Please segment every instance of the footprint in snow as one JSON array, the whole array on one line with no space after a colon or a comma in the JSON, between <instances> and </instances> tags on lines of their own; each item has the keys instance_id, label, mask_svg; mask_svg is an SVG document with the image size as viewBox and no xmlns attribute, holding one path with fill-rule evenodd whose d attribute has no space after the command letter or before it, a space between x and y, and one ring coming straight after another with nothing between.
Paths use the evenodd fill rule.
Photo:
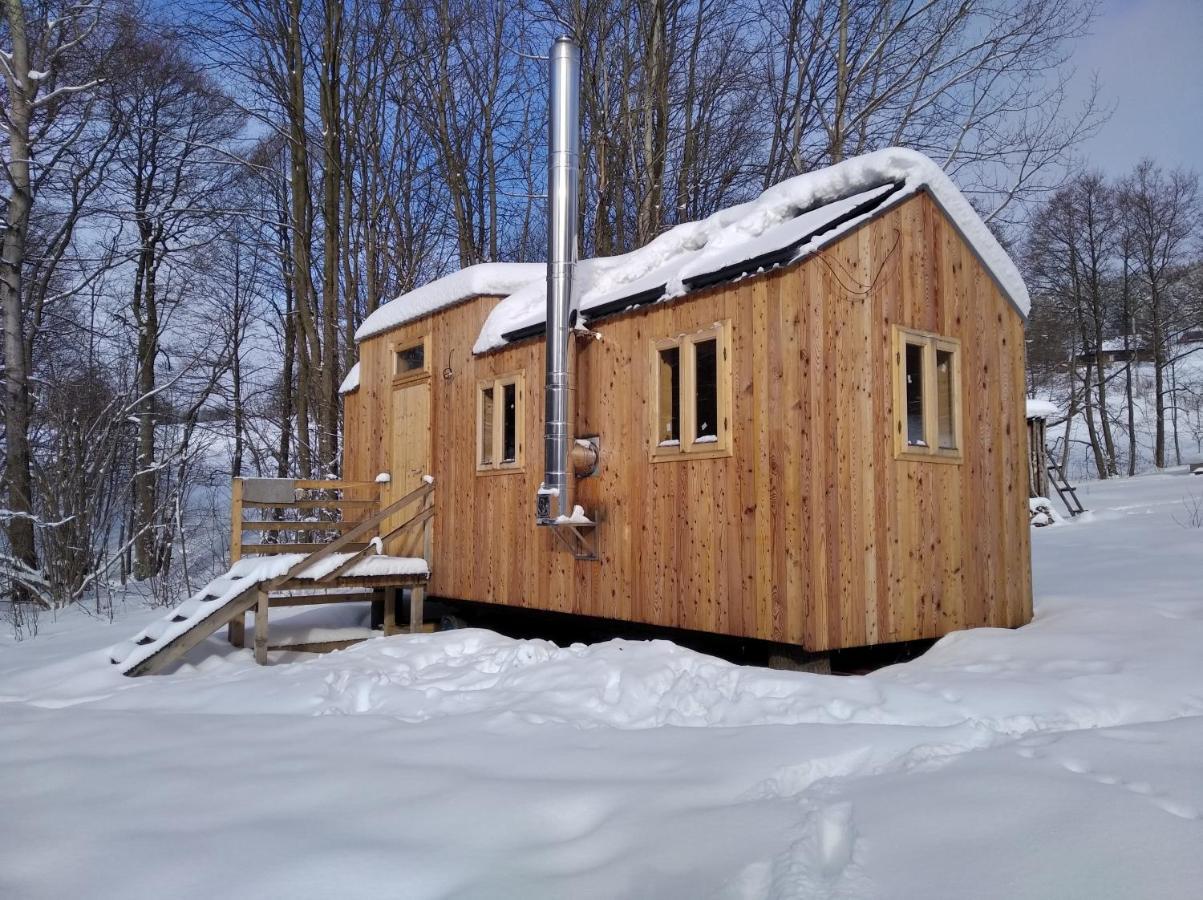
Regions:
<instances>
[{"instance_id":1,"label":"footprint in snow","mask_svg":"<svg viewBox=\"0 0 1203 900\"><path fill-rule=\"evenodd\" d=\"M856 711L858 707L841 700L836 699L826 704L825 709L828 714L833 718L839 721L846 721L850 719Z\"/></svg>"},{"instance_id":2,"label":"footprint in snow","mask_svg":"<svg viewBox=\"0 0 1203 900\"><path fill-rule=\"evenodd\" d=\"M845 870L851 861L856 838L852 815L853 809L851 803L844 802L825 807L820 811L818 819L818 844L820 863L823 873L830 878L838 875Z\"/></svg>"},{"instance_id":3,"label":"footprint in snow","mask_svg":"<svg viewBox=\"0 0 1203 900\"><path fill-rule=\"evenodd\" d=\"M1016 752L1018 756L1027 759L1042 759L1045 755L1043 749L1062 740L1059 735L1046 733L1036 733L1020 739L1016 742L1017 747Z\"/></svg>"},{"instance_id":4,"label":"footprint in snow","mask_svg":"<svg viewBox=\"0 0 1203 900\"><path fill-rule=\"evenodd\" d=\"M1201 814L1191 805L1165 798L1157 798L1153 802L1166 812L1177 817L1188 820L1198 820Z\"/></svg>"},{"instance_id":5,"label":"footprint in snow","mask_svg":"<svg viewBox=\"0 0 1203 900\"><path fill-rule=\"evenodd\" d=\"M1050 674L1056 674L1072 676L1100 674L1111 674L1119 671L1120 666L1113 661L1093 660L1054 660L1042 664L1038 667L1039 671Z\"/></svg>"},{"instance_id":6,"label":"footprint in snow","mask_svg":"<svg viewBox=\"0 0 1203 900\"><path fill-rule=\"evenodd\" d=\"M1149 744L1159 744L1164 742L1159 736L1145 732L1134 730L1115 728L1107 728L1097 732L1098 737L1116 741Z\"/></svg>"},{"instance_id":7,"label":"footprint in snow","mask_svg":"<svg viewBox=\"0 0 1203 900\"><path fill-rule=\"evenodd\" d=\"M964 667L963 671L976 674L996 674L1002 671L1002 667L991 663L979 663L968 665Z\"/></svg>"},{"instance_id":8,"label":"footprint in snow","mask_svg":"<svg viewBox=\"0 0 1203 900\"><path fill-rule=\"evenodd\" d=\"M1091 766L1085 761L1076 757L1065 757L1054 760L1067 771L1087 777L1099 784L1118 787L1145 798L1155 806L1169 814L1185 820L1200 820L1200 812L1192 805L1166 796L1164 791L1145 781L1126 781L1117 775L1103 772L1093 772ZM1022 750L1032 748L1022 748L1019 755L1028 756ZM1038 757L1034 752L1028 758Z\"/></svg>"},{"instance_id":9,"label":"footprint in snow","mask_svg":"<svg viewBox=\"0 0 1203 900\"><path fill-rule=\"evenodd\" d=\"M1203 618L1203 604L1189 602L1177 604L1173 606L1154 606L1154 611L1164 618L1172 620L1182 620Z\"/></svg>"}]
</instances>

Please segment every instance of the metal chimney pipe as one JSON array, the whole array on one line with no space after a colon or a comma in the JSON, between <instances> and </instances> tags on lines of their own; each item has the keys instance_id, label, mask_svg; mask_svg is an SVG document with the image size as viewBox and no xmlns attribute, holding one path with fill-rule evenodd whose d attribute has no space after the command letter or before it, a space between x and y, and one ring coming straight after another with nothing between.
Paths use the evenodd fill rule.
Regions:
<instances>
[{"instance_id":1,"label":"metal chimney pipe","mask_svg":"<svg viewBox=\"0 0 1203 900\"><path fill-rule=\"evenodd\" d=\"M536 518L539 525L553 524L559 515L571 515L572 505L568 410L569 396L568 351L569 330L575 325L576 312L573 301L572 283L577 254L580 48L572 38L564 35L554 42L550 54L548 201L547 307L545 339L545 476L537 495Z\"/></svg>"}]
</instances>

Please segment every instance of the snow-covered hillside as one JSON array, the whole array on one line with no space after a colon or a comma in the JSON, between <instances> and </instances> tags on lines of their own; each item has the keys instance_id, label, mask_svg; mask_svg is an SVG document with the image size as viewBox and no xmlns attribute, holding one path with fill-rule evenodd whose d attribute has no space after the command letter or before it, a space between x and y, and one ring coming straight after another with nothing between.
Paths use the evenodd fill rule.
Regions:
<instances>
[{"instance_id":1,"label":"snow-covered hillside","mask_svg":"<svg viewBox=\"0 0 1203 900\"><path fill-rule=\"evenodd\" d=\"M738 667L663 643L620 642L566 649L474 631L374 639L342 653L256 668L248 651L229 653L169 676L131 680L112 674L104 651L155 615L130 613L111 625L73 613L24 642L0 647L0 897L621 897L1068 898L1195 897L1203 875L1203 524L1192 511L1203 498L1203 477L1166 474L1081 486L1088 517L1033 532L1037 620L1019 631L981 630L950 635L920 659L863 677L843 678Z\"/></svg>"}]
</instances>

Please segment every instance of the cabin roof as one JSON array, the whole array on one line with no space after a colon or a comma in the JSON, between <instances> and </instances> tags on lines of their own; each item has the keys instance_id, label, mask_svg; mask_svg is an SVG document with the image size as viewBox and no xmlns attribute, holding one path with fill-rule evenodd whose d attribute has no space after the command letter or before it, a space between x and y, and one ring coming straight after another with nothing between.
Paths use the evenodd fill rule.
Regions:
<instances>
[{"instance_id":1,"label":"cabin roof","mask_svg":"<svg viewBox=\"0 0 1203 900\"><path fill-rule=\"evenodd\" d=\"M487 295L506 296L531 282L545 277L547 267L542 263L484 263L467 267L407 292L379 307L365 319L354 335L357 342L470 298Z\"/></svg>"},{"instance_id":2,"label":"cabin roof","mask_svg":"<svg viewBox=\"0 0 1203 900\"><path fill-rule=\"evenodd\" d=\"M965 197L936 163L918 152L891 147L792 178L771 187L754 200L719 211L708 218L675 226L633 252L616 256L582 260L576 267L573 289L575 307L586 322L636 306L683 296L697 290L798 261L829 245L854 228L922 190L927 190L945 211L1020 313L1026 317L1030 306L1028 293L1016 266ZM356 332L357 341L473 296L496 295L503 298L491 311L472 350L481 354L543 331L546 309L545 265L539 264L487 264L469 267L402 296L378 309Z\"/></svg>"},{"instance_id":3,"label":"cabin roof","mask_svg":"<svg viewBox=\"0 0 1203 900\"><path fill-rule=\"evenodd\" d=\"M357 361L348 371L341 384L338 390L339 394L347 394L353 392L359 388L360 384L360 363Z\"/></svg>"}]
</instances>

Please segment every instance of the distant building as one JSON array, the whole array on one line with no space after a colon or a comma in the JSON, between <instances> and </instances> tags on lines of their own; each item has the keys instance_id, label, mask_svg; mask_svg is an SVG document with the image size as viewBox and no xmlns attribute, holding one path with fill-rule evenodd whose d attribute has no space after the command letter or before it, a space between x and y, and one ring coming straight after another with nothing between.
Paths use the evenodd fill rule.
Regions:
<instances>
[{"instance_id":1,"label":"distant building","mask_svg":"<svg viewBox=\"0 0 1203 900\"><path fill-rule=\"evenodd\" d=\"M1091 361L1107 365L1124 362L1131 360L1139 362L1153 360L1153 352L1142 336L1131 335L1125 341L1125 336L1104 340L1097 352L1088 347L1078 353L1076 360L1080 365ZM1200 340L1203 340L1203 330L1200 330Z\"/></svg>"}]
</instances>

